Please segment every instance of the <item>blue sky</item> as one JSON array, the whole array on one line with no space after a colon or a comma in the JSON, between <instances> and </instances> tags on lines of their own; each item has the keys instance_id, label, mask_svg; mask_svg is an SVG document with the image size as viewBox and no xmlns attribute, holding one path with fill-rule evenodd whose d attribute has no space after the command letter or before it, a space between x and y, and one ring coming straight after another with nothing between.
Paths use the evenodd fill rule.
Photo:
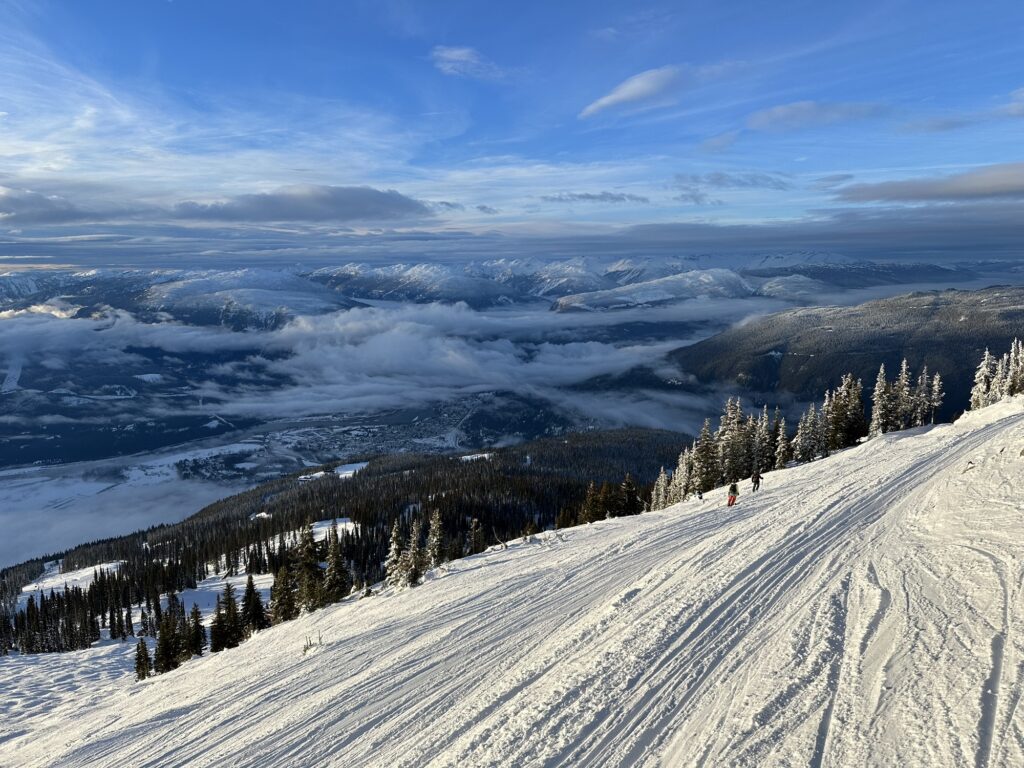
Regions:
<instances>
[{"instance_id":1,"label":"blue sky","mask_svg":"<svg viewBox=\"0 0 1024 768\"><path fill-rule=\"evenodd\" d=\"M512 240L538 252L567 237L585 250L603 238L668 238L675 250L721 248L762 238L766 247L842 250L870 232L876 250L887 241L921 243L925 258L937 223L998 252L1021 239L1024 193L1024 7L1021 3L815 2L558 3L400 2L15 2L0 0L0 255L62 255L89 241L140 259L195 248L316 258L369 243L405 243L424 237L476 243L482 252ZM935 236L936 254L949 239Z\"/></svg>"}]
</instances>

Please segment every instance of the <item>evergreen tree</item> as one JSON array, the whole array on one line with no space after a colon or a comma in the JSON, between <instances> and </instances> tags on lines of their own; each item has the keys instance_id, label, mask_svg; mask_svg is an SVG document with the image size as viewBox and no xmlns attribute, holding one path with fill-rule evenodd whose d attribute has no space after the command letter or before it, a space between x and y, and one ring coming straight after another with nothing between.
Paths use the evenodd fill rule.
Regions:
<instances>
[{"instance_id":1,"label":"evergreen tree","mask_svg":"<svg viewBox=\"0 0 1024 768\"><path fill-rule=\"evenodd\" d=\"M892 388L892 393L895 399L895 412L893 420L888 431L896 431L907 428L911 425L915 408L914 400L911 388L911 374L907 360L904 358L901 363L900 371Z\"/></svg>"},{"instance_id":2,"label":"evergreen tree","mask_svg":"<svg viewBox=\"0 0 1024 768\"><path fill-rule=\"evenodd\" d=\"M295 586L289 570L286 566L282 566L277 573L271 592L271 608L273 625L294 619L298 616L299 610L296 599ZM211 651L213 643L212 630L211 630Z\"/></svg>"},{"instance_id":3,"label":"evergreen tree","mask_svg":"<svg viewBox=\"0 0 1024 768\"><path fill-rule=\"evenodd\" d=\"M397 588L404 586L408 580L404 570L405 564L403 556L405 548L401 533L400 522L396 519L392 527L389 549L385 565L385 582L388 587Z\"/></svg>"},{"instance_id":4,"label":"evergreen tree","mask_svg":"<svg viewBox=\"0 0 1024 768\"><path fill-rule=\"evenodd\" d=\"M936 413L941 409L945 395L943 388L943 383L940 374L936 373L932 379L929 407L929 416L931 424L935 422Z\"/></svg>"},{"instance_id":5,"label":"evergreen tree","mask_svg":"<svg viewBox=\"0 0 1024 768\"><path fill-rule=\"evenodd\" d=\"M873 405L869 432L869 436L873 438L893 430L897 419L897 395L894 394L886 377L885 366L881 364L872 396Z\"/></svg>"},{"instance_id":6,"label":"evergreen tree","mask_svg":"<svg viewBox=\"0 0 1024 768\"><path fill-rule=\"evenodd\" d=\"M179 639L177 635L177 625L174 616L167 612L162 616L154 657L154 668L156 672L161 674L171 671L179 666Z\"/></svg>"},{"instance_id":7,"label":"evergreen tree","mask_svg":"<svg viewBox=\"0 0 1024 768\"><path fill-rule=\"evenodd\" d=\"M722 477L718 456L718 449L711 431L710 419L706 419L693 449L693 472L696 491L705 492L709 491L718 485Z\"/></svg>"},{"instance_id":8,"label":"evergreen tree","mask_svg":"<svg viewBox=\"0 0 1024 768\"><path fill-rule=\"evenodd\" d=\"M411 526L410 535L405 552L403 554L403 568L407 586L417 586L423 574L425 556L420 542L422 530L420 519L416 517L413 521Z\"/></svg>"},{"instance_id":9,"label":"evergreen tree","mask_svg":"<svg viewBox=\"0 0 1024 768\"><path fill-rule=\"evenodd\" d=\"M135 661L135 674L137 682L143 680L150 676L152 668L152 664L147 644L144 638L138 639Z\"/></svg>"},{"instance_id":10,"label":"evergreen tree","mask_svg":"<svg viewBox=\"0 0 1024 768\"><path fill-rule=\"evenodd\" d=\"M206 643L206 630L202 623L202 619L200 610L197 604L194 602L190 613L188 650L190 655L197 656L202 656Z\"/></svg>"},{"instance_id":11,"label":"evergreen tree","mask_svg":"<svg viewBox=\"0 0 1024 768\"><path fill-rule=\"evenodd\" d=\"M627 473L620 487L621 503L620 510L622 515L627 516L636 515L641 513L643 509L643 505L637 487L630 474Z\"/></svg>"},{"instance_id":12,"label":"evergreen tree","mask_svg":"<svg viewBox=\"0 0 1024 768\"><path fill-rule=\"evenodd\" d=\"M435 507L432 511L430 517L427 541L427 561L429 569L434 569L440 566L443 562L442 557L443 533L441 517L439 508Z\"/></svg>"},{"instance_id":13,"label":"evergreen tree","mask_svg":"<svg viewBox=\"0 0 1024 768\"><path fill-rule=\"evenodd\" d=\"M784 469L790 458L790 447L786 431L786 426L784 417L780 417L777 422L776 442L776 446L774 458L774 469Z\"/></svg>"},{"instance_id":14,"label":"evergreen tree","mask_svg":"<svg viewBox=\"0 0 1024 768\"><path fill-rule=\"evenodd\" d=\"M244 630L235 595L234 585L229 581L225 583L221 602L223 610L223 639L225 648L236 648L244 638Z\"/></svg>"},{"instance_id":15,"label":"evergreen tree","mask_svg":"<svg viewBox=\"0 0 1024 768\"><path fill-rule=\"evenodd\" d=\"M216 597L215 606L209 634L209 639L210 651L214 653L222 651L225 647L225 620L221 598L219 594Z\"/></svg>"},{"instance_id":16,"label":"evergreen tree","mask_svg":"<svg viewBox=\"0 0 1024 768\"><path fill-rule=\"evenodd\" d=\"M298 602L301 608L311 612L323 606L322 585L322 571L319 564L320 560L318 554L311 523L307 523L302 529L297 554L296 570L298 591Z\"/></svg>"},{"instance_id":17,"label":"evergreen tree","mask_svg":"<svg viewBox=\"0 0 1024 768\"><path fill-rule=\"evenodd\" d=\"M970 409L976 410L989 404L989 398L992 381L995 371L995 361L987 347L975 373L974 384L970 396Z\"/></svg>"},{"instance_id":18,"label":"evergreen tree","mask_svg":"<svg viewBox=\"0 0 1024 768\"><path fill-rule=\"evenodd\" d=\"M267 628L270 624L266 611L259 593L256 588L252 574L248 574L246 586L243 596L241 610L241 619L243 635L247 636Z\"/></svg>"},{"instance_id":19,"label":"evergreen tree","mask_svg":"<svg viewBox=\"0 0 1024 768\"><path fill-rule=\"evenodd\" d=\"M323 595L326 603L338 602L348 595L352 589L352 579L343 557L340 543L336 528L329 533L328 541L327 564L323 586Z\"/></svg>"},{"instance_id":20,"label":"evergreen tree","mask_svg":"<svg viewBox=\"0 0 1024 768\"><path fill-rule=\"evenodd\" d=\"M659 510L668 507L667 497L669 481L664 466L662 466L659 473L652 490L651 506L651 510Z\"/></svg>"},{"instance_id":21,"label":"evergreen tree","mask_svg":"<svg viewBox=\"0 0 1024 768\"><path fill-rule=\"evenodd\" d=\"M473 555L485 552L487 545L479 520L475 517L471 520L469 530L467 536L467 554Z\"/></svg>"}]
</instances>

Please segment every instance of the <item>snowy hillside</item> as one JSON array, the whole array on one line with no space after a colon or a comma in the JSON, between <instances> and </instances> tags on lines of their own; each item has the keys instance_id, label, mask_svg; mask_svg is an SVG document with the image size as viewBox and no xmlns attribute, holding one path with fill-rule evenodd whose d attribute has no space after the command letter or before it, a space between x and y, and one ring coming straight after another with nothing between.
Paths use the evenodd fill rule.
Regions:
<instances>
[{"instance_id":1,"label":"snowy hillside","mask_svg":"<svg viewBox=\"0 0 1024 768\"><path fill-rule=\"evenodd\" d=\"M738 506L727 510L720 491L666 510L548 533L451 564L414 590L343 603L261 633L240 647L194 661L145 683L133 683L126 646L52 656L0 660L0 687L5 693L0 722L0 765L19 766L111 764L177 766L494 766L571 765L1010 766L1024 764L1024 636L1024 398L971 413L953 425L892 434L824 460L767 475L756 496L744 482ZM307 636L323 643L303 654Z\"/></svg>"},{"instance_id":2,"label":"snowy hillside","mask_svg":"<svg viewBox=\"0 0 1024 768\"><path fill-rule=\"evenodd\" d=\"M638 306L652 306L677 301L700 298L737 298L748 297L754 293L753 289L738 273L725 269L707 269L690 271L670 276L601 291L566 296L555 302L554 307L558 311L597 310L619 309Z\"/></svg>"}]
</instances>

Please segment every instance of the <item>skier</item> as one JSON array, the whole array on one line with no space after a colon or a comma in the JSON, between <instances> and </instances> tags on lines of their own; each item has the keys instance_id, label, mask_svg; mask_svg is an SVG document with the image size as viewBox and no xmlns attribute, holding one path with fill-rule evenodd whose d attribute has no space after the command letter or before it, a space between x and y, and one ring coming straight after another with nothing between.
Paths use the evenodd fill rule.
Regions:
<instances>
[{"instance_id":1,"label":"skier","mask_svg":"<svg viewBox=\"0 0 1024 768\"><path fill-rule=\"evenodd\" d=\"M752 487L752 491L755 492L759 490L760 485L761 481L761 477L759 469L755 468L751 476Z\"/></svg>"},{"instance_id":2,"label":"skier","mask_svg":"<svg viewBox=\"0 0 1024 768\"><path fill-rule=\"evenodd\" d=\"M734 481L729 487L728 492L728 501L727 506L732 507L736 502L739 494L737 485Z\"/></svg>"}]
</instances>

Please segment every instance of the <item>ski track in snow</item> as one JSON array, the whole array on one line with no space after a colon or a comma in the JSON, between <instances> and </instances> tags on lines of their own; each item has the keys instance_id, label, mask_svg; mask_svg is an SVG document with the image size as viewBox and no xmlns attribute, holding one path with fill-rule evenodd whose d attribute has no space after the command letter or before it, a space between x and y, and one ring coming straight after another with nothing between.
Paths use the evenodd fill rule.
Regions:
<instances>
[{"instance_id":1,"label":"ski track in snow","mask_svg":"<svg viewBox=\"0 0 1024 768\"><path fill-rule=\"evenodd\" d=\"M956 424L891 435L810 465L767 474L757 495L744 483L739 505L727 510L721 490L663 511L545 534L448 565L415 590L345 602L260 634L237 649L209 656L140 685L130 680L131 650L116 644L75 654L0 660L0 765L274 766L876 766L1012 766L1024 764L1024 643L1018 631L1024 605L1024 399L970 414ZM305 638L323 635L323 645L303 654Z\"/></svg>"}]
</instances>

